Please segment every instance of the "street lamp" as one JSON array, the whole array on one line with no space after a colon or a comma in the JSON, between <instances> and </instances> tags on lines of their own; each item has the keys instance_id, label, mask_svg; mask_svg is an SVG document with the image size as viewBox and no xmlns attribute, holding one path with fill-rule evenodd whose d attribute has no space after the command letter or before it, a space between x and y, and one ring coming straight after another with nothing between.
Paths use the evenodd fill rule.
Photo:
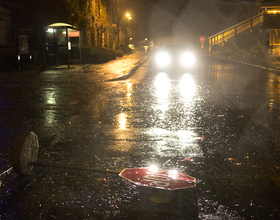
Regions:
<instances>
[{"instance_id":1,"label":"street lamp","mask_svg":"<svg viewBox=\"0 0 280 220\"><path fill-rule=\"evenodd\" d=\"M126 15L127 19L127 23L126 34L126 47L128 47L128 24L129 20L133 19L132 18L128 12Z\"/></svg>"}]
</instances>

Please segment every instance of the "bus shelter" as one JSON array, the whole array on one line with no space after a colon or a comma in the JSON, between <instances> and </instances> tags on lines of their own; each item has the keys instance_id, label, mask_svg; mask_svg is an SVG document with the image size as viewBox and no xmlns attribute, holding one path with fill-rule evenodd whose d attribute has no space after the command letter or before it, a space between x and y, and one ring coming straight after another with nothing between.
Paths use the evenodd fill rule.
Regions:
<instances>
[{"instance_id":1,"label":"bus shelter","mask_svg":"<svg viewBox=\"0 0 280 220\"><path fill-rule=\"evenodd\" d=\"M46 60L48 65L67 64L70 66L70 63L77 62L81 61L80 35L80 30L69 24L63 23L55 23L45 27L46 40L45 42L45 46Z\"/></svg>"}]
</instances>

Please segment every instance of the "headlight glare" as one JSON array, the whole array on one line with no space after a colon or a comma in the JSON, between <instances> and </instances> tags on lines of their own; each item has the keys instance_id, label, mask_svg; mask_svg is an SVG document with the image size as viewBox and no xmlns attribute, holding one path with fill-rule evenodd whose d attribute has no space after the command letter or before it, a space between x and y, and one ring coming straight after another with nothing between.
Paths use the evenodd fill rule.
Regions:
<instances>
[{"instance_id":1,"label":"headlight glare","mask_svg":"<svg viewBox=\"0 0 280 220\"><path fill-rule=\"evenodd\" d=\"M165 66L169 65L170 61L170 57L168 53L164 52L160 53L157 55L156 60L157 64L161 66Z\"/></svg>"},{"instance_id":2,"label":"headlight glare","mask_svg":"<svg viewBox=\"0 0 280 220\"><path fill-rule=\"evenodd\" d=\"M188 66L193 66L195 62L195 56L191 53L184 53L183 55L182 53L181 60L182 64L185 66L190 67Z\"/></svg>"}]
</instances>

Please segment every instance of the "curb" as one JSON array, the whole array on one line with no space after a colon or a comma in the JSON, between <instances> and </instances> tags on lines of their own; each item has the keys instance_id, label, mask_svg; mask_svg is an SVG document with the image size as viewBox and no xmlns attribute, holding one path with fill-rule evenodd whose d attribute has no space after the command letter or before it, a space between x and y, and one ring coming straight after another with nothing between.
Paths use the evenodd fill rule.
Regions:
<instances>
[{"instance_id":1,"label":"curb","mask_svg":"<svg viewBox=\"0 0 280 220\"><path fill-rule=\"evenodd\" d=\"M107 82L116 81L128 79L129 77L133 76L140 66L146 62L149 58L148 55L147 57L137 62L135 67L134 67L130 70L124 75L120 77L104 81Z\"/></svg>"}]
</instances>

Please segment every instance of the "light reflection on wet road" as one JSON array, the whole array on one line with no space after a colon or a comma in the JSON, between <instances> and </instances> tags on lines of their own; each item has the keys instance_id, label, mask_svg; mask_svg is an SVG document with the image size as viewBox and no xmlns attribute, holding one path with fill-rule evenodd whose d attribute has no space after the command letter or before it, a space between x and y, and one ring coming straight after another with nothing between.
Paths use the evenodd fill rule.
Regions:
<instances>
[{"instance_id":1,"label":"light reflection on wet road","mask_svg":"<svg viewBox=\"0 0 280 220\"><path fill-rule=\"evenodd\" d=\"M91 78L89 69L82 75L68 74L59 75L54 71L52 77L45 74L36 77L23 88L15 82L14 93L9 95L15 108L9 112L15 119L20 120L18 129L32 129L39 137L40 145L39 160L50 164L110 170L121 170L128 167L145 167L154 164L161 168L178 170L197 178L197 187L173 191L167 191L137 186L115 175L96 174L77 170L47 168L42 170L26 193L18 201L15 206L20 210L16 216L12 208L6 216L14 216L25 219L190 219L277 219L279 215L279 179L279 136L279 76L262 70L241 65L204 59L197 70L180 74L174 78L167 73L156 71L150 61L145 63L131 78L121 81L99 83L86 81ZM4 118L9 113L3 110ZM24 90L30 92L21 94Z\"/></svg>"}]
</instances>

